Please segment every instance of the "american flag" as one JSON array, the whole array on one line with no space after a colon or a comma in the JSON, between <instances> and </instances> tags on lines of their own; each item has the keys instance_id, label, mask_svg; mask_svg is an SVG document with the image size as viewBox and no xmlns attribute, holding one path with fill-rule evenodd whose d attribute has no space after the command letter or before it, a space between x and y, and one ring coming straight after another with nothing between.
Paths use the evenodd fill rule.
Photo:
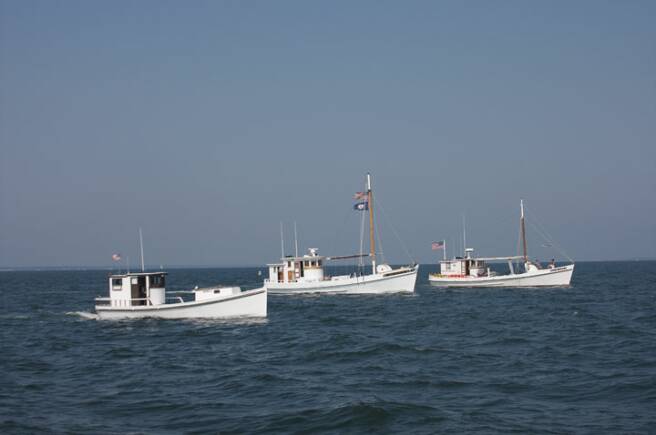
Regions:
<instances>
[{"instance_id":1,"label":"american flag","mask_svg":"<svg viewBox=\"0 0 656 435\"><path fill-rule=\"evenodd\" d=\"M367 198L367 194L364 192L356 192L354 195L354 200L363 200Z\"/></svg>"},{"instance_id":2,"label":"american flag","mask_svg":"<svg viewBox=\"0 0 656 435\"><path fill-rule=\"evenodd\" d=\"M119 254L113 254L112 256L112 260L115 261L120 261L121 259L121 255Z\"/></svg>"},{"instance_id":3,"label":"american flag","mask_svg":"<svg viewBox=\"0 0 656 435\"><path fill-rule=\"evenodd\" d=\"M439 241L441 242L432 242L431 246L432 250L439 250L444 248L444 241Z\"/></svg>"}]
</instances>

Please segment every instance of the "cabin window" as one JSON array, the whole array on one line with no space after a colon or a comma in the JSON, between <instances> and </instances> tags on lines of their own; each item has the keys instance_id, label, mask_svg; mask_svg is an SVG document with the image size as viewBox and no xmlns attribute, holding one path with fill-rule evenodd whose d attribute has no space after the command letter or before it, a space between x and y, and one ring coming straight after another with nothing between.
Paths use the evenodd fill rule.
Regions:
<instances>
[{"instance_id":1,"label":"cabin window","mask_svg":"<svg viewBox=\"0 0 656 435\"><path fill-rule=\"evenodd\" d=\"M155 275L150 277L150 287L155 288L164 288L165 286L165 279L164 275Z\"/></svg>"},{"instance_id":2,"label":"cabin window","mask_svg":"<svg viewBox=\"0 0 656 435\"><path fill-rule=\"evenodd\" d=\"M319 259L317 262L317 266L321 266L322 264L322 263Z\"/></svg>"},{"instance_id":3,"label":"cabin window","mask_svg":"<svg viewBox=\"0 0 656 435\"><path fill-rule=\"evenodd\" d=\"M122 279L120 278L114 278L116 279L112 279L112 285L113 289L118 290L122 289Z\"/></svg>"},{"instance_id":4,"label":"cabin window","mask_svg":"<svg viewBox=\"0 0 656 435\"><path fill-rule=\"evenodd\" d=\"M292 262L290 261L288 261L287 265L290 269L292 265Z\"/></svg>"}]
</instances>

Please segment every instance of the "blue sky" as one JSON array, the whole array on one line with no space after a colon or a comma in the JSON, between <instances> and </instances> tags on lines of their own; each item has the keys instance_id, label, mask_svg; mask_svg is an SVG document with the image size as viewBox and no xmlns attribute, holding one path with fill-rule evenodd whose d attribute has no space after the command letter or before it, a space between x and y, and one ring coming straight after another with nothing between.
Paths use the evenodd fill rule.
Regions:
<instances>
[{"instance_id":1,"label":"blue sky","mask_svg":"<svg viewBox=\"0 0 656 435\"><path fill-rule=\"evenodd\" d=\"M109 265L113 251L137 258L137 229L143 226L147 263L191 265L260 265L279 257L279 221L298 222L301 247L319 247L324 254L351 253L358 245L358 214L351 211L353 191L362 190L365 172L372 171L376 192L388 220L381 215L382 244L390 261L408 261L389 221L418 262L435 261L430 241L459 239L462 213L467 215L469 244L485 255L513 254L516 250L518 207L520 197L572 258L583 260L656 257L656 10L654 1L493 2L459 1L258 2L254 1L136 2L0 1L0 267L25 266ZM552 257L529 231L535 257Z\"/></svg>"}]
</instances>

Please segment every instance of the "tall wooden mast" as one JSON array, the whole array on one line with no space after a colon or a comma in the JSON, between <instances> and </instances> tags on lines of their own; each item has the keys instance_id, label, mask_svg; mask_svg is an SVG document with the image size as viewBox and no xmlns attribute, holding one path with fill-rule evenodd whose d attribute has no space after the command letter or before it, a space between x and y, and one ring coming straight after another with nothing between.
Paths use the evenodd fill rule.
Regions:
<instances>
[{"instance_id":1,"label":"tall wooden mast","mask_svg":"<svg viewBox=\"0 0 656 435\"><path fill-rule=\"evenodd\" d=\"M520 208L521 212L520 217L521 239L522 239L523 253L524 262L528 261L527 247L525 227L525 220L524 211L523 200L520 200Z\"/></svg>"},{"instance_id":2,"label":"tall wooden mast","mask_svg":"<svg viewBox=\"0 0 656 435\"><path fill-rule=\"evenodd\" d=\"M372 265L372 273L375 274L376 272L376 261L375 244L374 217L373 200L373 196L371 186L371 177L369 173L367 173L367 194L369 215L370 249L370 254Z\"/></svg>"}]
</instances>

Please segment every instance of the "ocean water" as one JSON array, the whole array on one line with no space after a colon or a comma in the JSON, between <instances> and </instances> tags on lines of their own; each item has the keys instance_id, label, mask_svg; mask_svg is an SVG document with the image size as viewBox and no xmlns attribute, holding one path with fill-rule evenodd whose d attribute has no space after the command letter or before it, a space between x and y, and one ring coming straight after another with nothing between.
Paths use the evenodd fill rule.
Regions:
<instances>
[{"instance_id":1,"label":"ocean water","mask_svg":"<svg viewBox=\"0 0 656 435\"><path fill-rule=\"evenodd\" d=\"M439 433L656 433L656 262L652 262L578 263L571 288L535 289L431 289L426 276L435 266L421 266L416 294L364 296L269 296L269 319L254 321L181 321L167 320L99 321L88 318L96 295L105 295L106 271L0 272L0 433L317 433ZM216 283L257 286L257 269L169 269L169 290Z\"/></svg>"}]
</instances>

